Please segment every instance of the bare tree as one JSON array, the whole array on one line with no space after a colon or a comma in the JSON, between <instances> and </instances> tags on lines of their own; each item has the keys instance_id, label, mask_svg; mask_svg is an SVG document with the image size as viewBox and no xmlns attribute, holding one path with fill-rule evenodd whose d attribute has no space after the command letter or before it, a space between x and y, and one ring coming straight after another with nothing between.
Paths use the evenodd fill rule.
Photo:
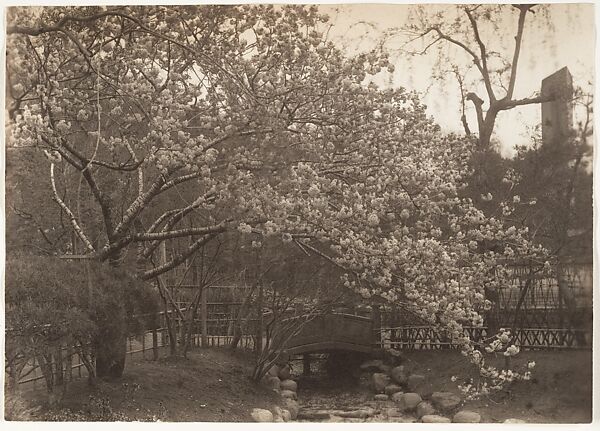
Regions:
<instances>
[{"instance_id":1,"label":"bare tree","mask_svg":"<svg viewBox=\"0 0 600 431\"><path fill-rule=\"evenodd\" d=\"M544 96L537 94L521 98L515 96L515 87L519 75L518 71L526 20L542 7L534 4L496 5L483 5L457 5L458 18L454 21L441 14L431 14L424 8L417 9L416 18L401 30L409 35L410 39L406 46L412 54L424 55L434 47L439 47L440 63L445 62L457 79L461 90L462 115L461 120L466 134L471 136L471 129L468 124L465 113L465 102L471 102L476 111L479 150L487 150L490 146L490 142L499 113L521 106L541 103L552 100L552 95ZM482 26L490 26L498 32L506 31L497 24L500 14L506 14L509 7L516 22L513 51L506 55L501 54L483 40ZM459 65L457 61L448 57L448 52L441 49L444 44L450 45L466 55L471 65ZM475 89L469 89L465 76L474 66L479 80L475 85L483 84L484 94L479 94ZM410 48L418 41L426 45L423 49ZM497 41L501 37L493 35L493 40Z\"/></svg>"}]
</instances>

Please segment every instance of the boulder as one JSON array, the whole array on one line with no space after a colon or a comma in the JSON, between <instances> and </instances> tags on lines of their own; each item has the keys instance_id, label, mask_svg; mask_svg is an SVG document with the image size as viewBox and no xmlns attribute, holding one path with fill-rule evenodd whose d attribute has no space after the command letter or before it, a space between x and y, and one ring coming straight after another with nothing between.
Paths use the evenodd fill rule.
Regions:
<instances>
[{"instance_id":1,"label":"boulder","mask_svg":"<svg viewBox=\"0 0 600 431\"><path fill-rule=\"evenodd\" d=\"M268 388L274 390L279 390L280 388L280 384L281 382L279 378L274 376L271 376L267 378L266 383Z\"/></svg>"},{"instance_id":2,"label":"boulder","mask_svg":"<svg viewBox=\"0 0 600 431\"><path fill-rule=\"evenodd\" d=\"M296 420L300 409L298 402L295 400L291 399L287 398L289 399L284 399L284 405L286 410L289 411L291 420Z\"/></svg>"},{"instance_id":3,"label":"boulder","mask_svg":"<svg viewBox=\"0 0 600 431\"><path fill-rule=\"evenodd\" d=\"M397 408L389 408L385 410L385 415L388 417L402 417L404 416L402 412Z\"/></svg>"},{"instance_id":4,"label":"boulder","mask_svg":"<svg viewBox=\"0 0 600 431\"><path fill-rule=\"evenodd\" d=\"M283 422L288 422L291 420L291 416L290 412L286 409L283 409L278 406L275 406L273 410L274 414L275 422L281 422L277 420L281 418Z\"/></svg>"},{"instance_id":5,"label":"boulder","mask_svg":"<svg viewBox=\"0 0 600 431\"><path fill-rule=\"evenodd\" d=\"M394 384L389 384L391 385L387 385L384 389L384 393L390 396L398 392L402 392L402 388L398 385Z\"/></svg>"},{"instance_id":6,"label":"boulder","mask_svg":"<svg viewBox=\"0 0 600 431\"><path fill-rule=\"evenodd\" d=\"M254 408L251 413L251 416L255 422L273 422L274 418L273 413L266 409Z\"/></svg>"},{"instance_id":7,"label":"boulder","mask_svg":"<svg viewBox=\"0 0 600 431\"><path fill-rule=\"evenodd\" d=\"M291 399L295 400L297 399L297 395L296 392L288 390L282 390L280 393L281 397L287 399Z\"/></svg>"},{"instance_id":8,"label":"boulder","mask_svg":"<svg viewBox=\"0 0 600 431\"><path fill-rule=\"evenodd\" d=\"M389 396L385 394L376 394L374 397L375 400L378 401L387 401L389 398Z\"/></svg>"},{"instance_id":9,"label":"boulder","mask_svg":"<svg viewBox=\"0 0 600 431\"><path fill-rule=\"evenodd\" d=\"M404 395L404 393L402 392L397 392L393 394L392 395L392 400L396 402L400 402Z\"/></svg>"},{"instance_id":10,"label":"boulder","mask_svg":"<svg viewBox=\"0 0 600 431\"><path fill-rule=\"evenodd\" d=\"M471 411L465 410L461 410L454 415L452 422L457 423L477 423L481 422L481 417L478 413Z\"/></svg>"},{"instance_id":11,"label":"boulder","mask_svg":"<svg viewBox=\"0 0 600 431\"><path fill-rule=\"evenodd\" d=\"M294 380L288 379L286 380L282 380L280 384L280 389L283 390L288 390L293 392L297 392L297 384Z\"/></svg>"},{"instance_id":12,"label":"boulder","mask_svg":"<svg viewBox=\"0 0 600 431\"><path fill-rule=\"evenodd\" d=\"M305 410L298 412L297 419L301 420L314 421L312 422L326 420L331 418L331 414L329 412L325 411L303 411Z\"/></svg>"},{"instance_id":13,"label":"boulder","mask_svg":"<svg viewBox=\"0 0 600 431\"><path fill-rule=\"evenodd\" d=\"M421 403L422 399L420 395L416 393L405 393L398 399L399 408L403 411L410 411L415 410L419 403Z\"/></svg>"},{"instance_id":14,"label":"boulder","mask_svg":"<svg viewBox=\"0 0 600 431\"><path fill-rule=\"evenodd\" d=\"M405 385L408 383L408 379L409 375L406 369L403 365L400 365L395 367L391 369L391 376L395 383L399 384L400 385Z\"/></svg>"},{"instance_id":15,"label":"boulder","mask_svg":"<svg viewBox=\"0 0 600 431\"><path fill-rule=\"evenodd\" d=\"M360 409L351 411L340 411L337 415L344 418L358 418L363 419L374 415L375 413L375 409L368 407Z\"/></svg>"},{"instance_id":16,"label":"boulder","mask_svg":"<svg viewBox=\"0 0 600 431\"><path fill-rule=\"evenodd\" d=\"M269 370L267 373L269 375L274 377L278 377L279 371L280 370L279 366L275 365L273 365Z\"/></svg>"},{"instance_id":17,"label":"boulder","mask_svg":"<svg viewBox=\"0 0 600 431\"><path fill-rule=\"evenodd\" d=\"M435 413L435 409L431 403L427 401L421 401L417 406L416 410L416 414L417 418L420 418L427 415L432 415Z\"/></svg>"},{"instance_id":18,"label":"boulder","mask_svg":"<svg viewBox=\"0 0 600 431\"><path fill-rule=\"evenodd\" d=\"M282 367L279 370L277 375L282 381L290 379L291 375L291 370L289 366L287 364Z\"/></svg>"},{"instance_id":19,"label":"boulder","mask_svg":"<svg viewBox=\"0 0 600 431\"><path fill-rule=\"evenodd\" d=\"M508 424L522 424L527 423L525 420L513 418L508 418L510 419L506 419L503 423Z\"/></svg>"},{"instance_id":20,"label":"boulder","mask_svg":"<svg viewBox=\"0 0 600 431\"><path fill-rule=\"evenodd\" d=\"M342 417L334 415L330 415L329 419L328 419L322 422L329 423L339 423L344 422L344 419Z\"/></svg>"},{"instance_id":21,"label":"boulder","mask_svg":"<svg viewBox=\"0 0 600 431\"><path fill-rule=\"evenodd\" d=\"M421 418L422 423L451 423L451 419L442 416L436 415L426 415Z\"/></svg>"},{"instance_id":22,"label":"boulder","mask_svg":"<svg viewBox=\"0 0 600 431\"><path fill-rule=\"evenodd\" d=\"M411 374L407 379L407 386L410 391L424 395L423 391L425 390L425 376L417 374Z\"/></svg>"},{"instance_id":23,"label":"boulder","mask_svg":"<svg viewBox=\"0 0 600 431\"><path fill-rule=\"evenodd\" d=\"M454 409L460 404L461 400L460 396L450 392L434 392L431 396L431 400L434 406L438 409L442 411L446 412L450 411Z\"/></svg>"},{"instance_id":24,"label":"boulder","mask_svg":"<svg viewBox=\"0 0 600 431\"><path fill-rule=\"evenodd\" d=\"M372 376L371 380L372 386L373 388L376 393L383 393L385 388L390 382L390 377L385 374L381 373L374 373Z\"/></svg>"}]
</instances>

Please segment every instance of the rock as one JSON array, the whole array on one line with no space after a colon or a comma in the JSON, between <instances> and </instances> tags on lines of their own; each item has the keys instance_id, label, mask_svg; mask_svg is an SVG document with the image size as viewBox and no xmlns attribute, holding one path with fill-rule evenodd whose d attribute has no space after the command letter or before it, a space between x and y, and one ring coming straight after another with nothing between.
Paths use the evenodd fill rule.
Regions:
<instances>
[{"instance_id":1,"label":"rock","mask_svg":"<svg viewBox=\"0 0 600 431\"><path fill-rule=\"evenodd\" d=\"M460 404L461 400L460 396L450 392L434 392L431 396L431 400L434 406L438 409L445 412L450 411L456 408Z\"/></svg>"},{"instance_id":2,"label":"rock","mask_svg":"<svg viewBox=\"0 0 600 431\"><path fill-rule=\"evenodd\" d=\"M374 397L375 400L378 401L387 401L389 398L389 396L385 394L376 394Z\"/></svg>"},{"instance_id":3,"label":"rock","mask_svg":"<svg viewBox=\"0 0 600 431\"><path fill-rule=\"evenodd\" d=\"M394 384L389 384L391 385L387 385L384 390L384 393L391 396L392 395L398 392L402 392L402 388L398 385Z\"/></svg>"},{"instance_id":4,"label":"rock","mask_svg":"<svg viewBox=\"0 0 600 431\"><path fill-rule=\"evenodd\" d=\"M268 388L274 390L279 390L280 388L280 384L281 382L279 378L274 376L272 376L267 378L266 383Z\"/></svg>"},{"instance_id":5,"label":"rock","mask_svg":"<svg viewBox=\"0 0 600 431\"><path fill-rule=\"evenodd\" d=\"M403 413L397 408L389 408L385 410L385 412L386 416L391 417L403 417Z\"/></svg>"},{"instance_id":6,"label":"rock","mask_svg":"<svg viewBox=\"0 0 600 431\"><path fill-rule=\"evenodd\" d=\"M277 376L283 381L286 380L290 379L291 375L291 370L289 366L289 365L286 364L286 365L279 369Z\"/></svg>"},{"instance_id":7,"label":"rock","mask_svg":"<svg viewBox=\"0 0 600 431\"><path fill-rule=\"evenodd\" d=\"M451 419L442 416L436 415L426 415L421 418L422 423L451 423Z\"/></svg>"},{"instance_id":8,"label":"rock","mask_svg":"<svg viewBox=\"0 0 600 431\"><path fill-rule=\"evenodd\" d=\"M374 360L369 360L365 362L360 365L360 369L363 371L372 372L377 372L381 371L381 368L384 364L382 360L376 359L372 359Z\"/></svg>"},{"instance_id":9,"label":"rock","mask_svg":"<svg viewBox=\"0 0 600 431\"><path fill-rule=\"evenodd\" d=\"M318 421L326 420L331 418L331 414L325 411L300 411L297 416L298 421L299 420Z\"/></svg>"},{"instance_id":10,"label":"rock","mask_svg":"<svg viewBox=\"0 0 600 431\"><path fill-rule=\"evenodd\" d=\"M251 413L251 416L255 422L273 422L274 418L273 414L269 410L257 408L254 408Z\"/></svg>"},{"instance_id":11,"label":"rock","mask_svg":"<svg viewBox=\"0 0 600 431\"><path fill-rule=\"evenodd\" d=\"M405 367L401 365L400 366L394 367L391 371L391 376L395 383L399 384L400 385L405 385L407 384L409 375Z\"/></svg>"},{"instance_id":12,"label":"rock","mask_svg":"<svg viewBox=\"0 0 600 431\"><path fill-rule=\"evenodd\" d=\"M276 365L273 365L269 370L267 373L269 375L274 377L278 377L280 367Z\"/></svg>"},{"instance_id":13,"label":"rock","mask_svg":"<svg viewBox=\"0 0 600 431\"><path fill-rule=\"evenodd\" d=\"M425 376L416 374L411 374L407 379L407 386L410 391L417 393L421 393L421 389L422 390L425 383Z\"/></svg>"},{"instance_id":14,"label":"rock","mask_svg":"<svg viewBox=\"0 0 600 431\"><path fill-rule=\"evenodd\" d=\"M289 379L281 381L280 385L280 389L283 390L288 390L293 392L297 392L297 384L294 380Z\"/></svg>"},{"instance_id":15,"label":"rock","mask_svg":"<svg viewBox=\"0 0 600 431\"><path fill-rule=\"evenodd\" d=\"M289 411L291 419L292 420L296 420L297 417L300 409L298 402L292 399L284 399L284 404L285 408Z\"/></svg>"},{"instance_id":16,"label":"rock","mask_svg":"<svg viewBox=\"0 0 600 431\"><path fill-rule=\"evenodd\" d=\"M297 395L296 392L288 390L282 390L280 394L282 398L295 400L297 399Z\"/></svg>"},{"instance_id":17,"label":"rock","mask_svg":"<svg viewBox=\"0 0 600 431\"><path fill-rule=\"evenodd\" d=\"M392 400L396 402L400 402L403 397L404 393L405 392L397 392L393 394L392 395Z\"/></svg>"},{"instance_id":18,"label":"rock","mask_svg":"<svg viewBox=\"0 0 600 431\"><path fill-rule=\"evenodd\" d=\"M390 377L385 374L381 373L374 373L371 380L372 386L375 392L378 393L382 393L387 385L390 383Z\"/></svg>"},{"instance_id":19,"label":"rock","mask_svg":"<svg viewBox=\"0 0 600 431\"><path fill-rule=\"evenodd\" d=\"M422 402L418 404L416 410L416 414L417 418L420 418L427 415L432 415L435 413L435 409L431 403L427 401L422 401Z\"/></svg>"},{"instance_id":20,"label":"rock","mask_svg":"<svg viewBox=\"0 0 600 431\"><path fill-rule=\"evenodd\" d=\"M481 421L481 417L478 413L471 411L465 410L461 410L454 415L452 422L457 423L478 423Z\"/></svg>"},{"instance_id":21,"label":"rock","mask_svg":"<svg viewBox=\"0 0 600 431\"><path fill-rule=\"evenodd\" d=\"M344 419L342 417L334 415L331 415L328 420L326 420L323 422L330 423L339 423L344 422Z\"/></svg>"},{"instance_id":22,"label":"rock","mask_svg":"<svg viewBox=\"0 0 600 431\"><path fill-rule=\"evenodd\" d=\"M289 410L285 409L281 409L281 416L284 420L285 422L289 422L291 419L291 414Z\"/></svg>"},{"instance_id":23,"label":"rock","mask_svg":"<svg viewBox=\"0 0 600 431\"><path fill-rule=\"evenodd\" d=\"M506 419L503 423L508 424L522 424L527 423L525 420L513 418L508 418L510 419Z\"/></svg>"},{"instance_id":24,"label":"rock","mask_svg":"<svg viewBox=\"0 0 600 431\"><path fill-rule=\"evenodd\" d=\"M338 412L338 416L345 418L359 418L363 419L374 415L375 413L375 409L368 407L366 408L350 411L342 411Z\"/></svg>"},{"instance_id":25,"label":"rock","mask_svg":"<svg viewBox=\"0 0 600 431\"><path fill-rule=\"evenodd\" d=\"M275 422L281 422L277 420L281 418L283 422L289 422L291 419L291 415L289 411L290 410L280 408L279 406L275 406L273 410L274 414Z\"/></svg>"},{"instance_id":26,"label":"rock","mask_svg":"<svg viewBox=\"0 0 600 431\"><path fill-rule=\"evenodd\" d=\"M416 393L405 393L398 399L399 408L403 411L411 411L415 409L422 400L421 396Z\"/></svg>"}]
</instances>

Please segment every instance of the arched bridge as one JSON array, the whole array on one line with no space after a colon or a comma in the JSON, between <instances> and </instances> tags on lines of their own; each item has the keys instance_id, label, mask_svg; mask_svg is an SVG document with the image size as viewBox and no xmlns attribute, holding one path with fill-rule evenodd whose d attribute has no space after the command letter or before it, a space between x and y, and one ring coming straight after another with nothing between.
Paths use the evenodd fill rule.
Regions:
<instances>
[{"instance_id":1,"label":"arched bridge","mask_svg":"<svg viewBox=\"0 0 600 431\"><path fill-rule=\"evenodd\" d=\"M379 349L373 319L366 317L342 313L330 313L317 316L308 321L303 323L299 331L284 343L283 351L289 355L294 355L306 353L327 352L337 350L353 351L370 354L374 353Z\"/></svg>"}]
</instances>

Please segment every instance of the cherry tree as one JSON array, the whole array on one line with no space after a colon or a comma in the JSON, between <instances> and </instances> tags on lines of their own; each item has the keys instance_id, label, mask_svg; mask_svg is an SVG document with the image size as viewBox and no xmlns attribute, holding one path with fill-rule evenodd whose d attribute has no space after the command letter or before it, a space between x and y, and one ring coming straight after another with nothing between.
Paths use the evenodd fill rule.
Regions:
<instances>
[{"instance_id":1,"label":"cherry tree","mask_svg":"<svg viewBox=\"0 0 600 431\"><path fill-rule=\"evenodd\" d=\"M462 340L468 354L475 349L462 332L462 323L482 323L480 312L489 306L482 292L503 282L505 261L520 255L544 264L543 251L529 243L525 229L505 228L500 218L489 218L459 193L468 174L469 141L453 135L445 136L427 115L416 94L401 88L383 90L368 81L369 76L394 71L386 53L380 50L348 56L327 39L326 18L315 7L246 5L165 7L155 6L16 8L9 12L7 63L11 101L10 145L35 147L46 154L51 195L69 223L87 257L120 265L134 255L138 279L154 280L187 260L197 251L228 230L278 237L326 260L344 272L344 284L367 298L377 296L411 309ZM162 242L179 238L194 238L183 251L158 261ZM71 189L70 206L60 188L66 171L78 173L82 186ZM119 376L123 371L124 357L103 356L105 375ZM82 201L96 207L96 213L78 211L77 204ZM93 240L88 233L91 227L102 233ZM203 224L188 224L192 216Z\"/></svg>"}]
</instances>

